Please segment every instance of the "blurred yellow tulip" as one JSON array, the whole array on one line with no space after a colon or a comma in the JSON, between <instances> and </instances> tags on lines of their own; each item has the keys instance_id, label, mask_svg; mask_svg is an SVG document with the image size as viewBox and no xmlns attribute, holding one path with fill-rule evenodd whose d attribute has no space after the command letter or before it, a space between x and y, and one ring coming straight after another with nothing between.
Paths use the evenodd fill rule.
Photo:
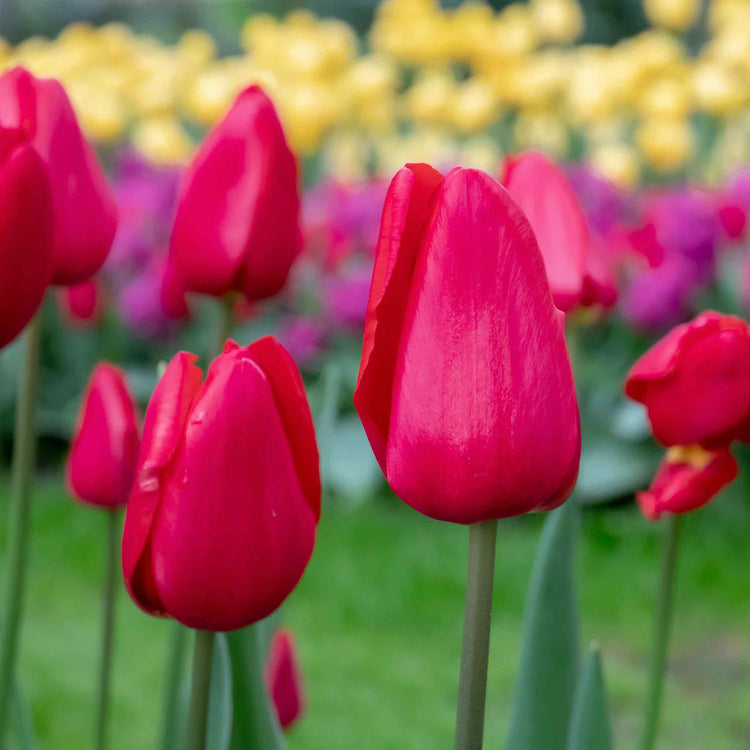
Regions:
<instances>
[{"instance_id":1,"label":"blurred yellow tulip","mask_svg":"<svg viewBox=\"0 0 750 750\"><path fill-rule=\"evenodd\" d=\"M192 68L200 68L206 65L216 57L217 51L216 44L211 35L204 31L199 29L193 29L185 31L180 38L177 47L178 52L183 61Z\"/></svg>"},{"instance_id":2,"label":"blurred yellow tulip","mask_svg":"<svg viewBox=\"0 0 750 750\"><path fill-rule=\"evenodd\" d=\"M643 0L643 6L647 19L654 25L677 31L685 31L692 27L696 20L700 11L700 0Z\"/></svg>"},{"instance_id":3,"label":"blurred yellow tulip","mask_svg":"<svg viewBox=\"0 0 750 750\"><path fill-rule=\"evenodd\" d=\"M666 76L647 81L638 98L638 108L643 115L656 118L684 120L691 112L693 103L689 86L681 79L669 76Z\"/></svg>"},{"instance_id":4,"label":"blurred yellow tulip","mask_svg":"<svg viewBox=\"0 0 750 750\"><path fill-rule=\"evenodd\" d=\"M491 86L486 82L477 77L473 77L456 86L448 103L447 112L451 122L462 133L473 133L486 129L496 121L498 113L498 103L497 98Z\"/></svg>"},{"instance_id":5,"label":"blurred yellow tulip","mask_svg":"<svg viewBox=\"0 0 750 750\"><path fill-rule=\"evenodd\" d=\"M645 162L658 171L668 173L676 171L685 166L693 156L695 145L694 133L690 123L686 120L669 120L654 118L648 118L641 123L637 130L636 140Z\"/></svg>"},{"instance_id":6,"label":"blurred yellow tulip","mask_svg":"<svg viewBox=\"0 0 750 750\"><path fill-rule=\"evenodd\" d=\"M582 9L576 0L531 0L531 7L541 38L550 41L567 43L575 41L583 33L585 21Z\"/></svg>"},{"instance_id":7,"label":"blurred yellow tulip","mask_svg":"<svg viewBox=\"0 0 750 750\"><path fill-rule=\"evenodd\" d=\"M637 183L640 172L640 167L637 154L633 147L624 143L607 143L594 148L589 155L589 162L596 171L616 185L624 189L632 189Z\"/></svg>"},{"instance_id":8,"label":"blurred yellow tulip","mask_svg":"<svg viewBox=\"0 0 750 750\"><path fill-rule=\"evenodd\" d=\"M146 158L156 164L177 164L184 163L193 151L194 145L185 130L176 118L169 116L156 116L141 119L133 129L132 140L134 147Z\"/></svg>"},{"instance_id":9,"label":"blurred yellow tulip","mask_svg":"<svg viewBox=\"0 0 750 750\"><path fill-rule=\"evenodd\" d=\"M455 83L451 74L443 71L429 71L421 74L405 94L405 105L408 116L416 122L445 122L449 116L449 109L455 89Z\"/></svg>"},{"instance_id":10,"label":"blurred yellow tulip","mask_svg":"<svg viewBox=\"0 0 750 750\"><path fill-rule=\"evenodd\" d=\"M701 61L695 66L693 74L693 88L698 108L718 117L725 117L741 110L748 102L750 91L747 81L728 67L715 62Z\"/></svg>"}]
</instances>

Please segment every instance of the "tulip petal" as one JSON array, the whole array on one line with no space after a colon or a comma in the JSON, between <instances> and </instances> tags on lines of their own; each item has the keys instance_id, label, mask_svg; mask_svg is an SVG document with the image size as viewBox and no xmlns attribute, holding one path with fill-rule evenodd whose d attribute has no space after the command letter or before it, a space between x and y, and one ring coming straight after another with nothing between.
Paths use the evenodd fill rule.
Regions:
<instances>
[{"instance_id":1,"label":"tulip petal","mask_svg":"<svg viewBox=\"0 0 750 750\"><path fill-rule=\"evenodd\" d=\"M279 121L271 102L258 86L251 86L240 94L222 122L207 135L197 155L183 175L170 246L170 254L187 289L219 297L233 289L243 291L251 299L259 299L276 293L285 283L292 261L299 251L298 219L299 205L296 162L286 143Z\"/></svg>"},{"instance_id":2,"label":"tulip petal","mask_svg":"<svg viewBox=\"0 0 750 750\"><path fill-rule=\"evenodd\" d=\"M26 144L12 150L4 164L0 164L0 348L14 339L31 319L41 303L53 271L53 250L54 246L52 201L49 183L43 161L34 149Z\"/></svg>"},{"instance_id":3,"label":"tulip petal","mask_svg":"<svg viewBox=\"0 0 750 750\"><path fill-rule=\"evenodd\" d=\"M738 465L732 454L727 450L720 450L710 454L705 465L695 465L687 461L671 457L669 452L660 467L649 491L636 493L637 501L644 515L651 520L658 520L663 513L683 513L692 511L706 504L712 499L728 484L735 479L738 473Z\"/></svg>"},{"instance_id":4,"label":"tulip petal","mask_svg":"<svg viewBox=\"0 0 750 750\"><path fill-rule=\"evenodd\" d=\"M123 372L118 368L108 363L101 363L96 367L89 382L72 444L67 466L68 479L74 495L84 502L99 506L112 507L125 504L132 486L139 446L138 426L134 403Z\"/></svg>"},{"instance_id":5,"label":"tulip petal","mask_svg":"<svg viewBox=\"0 0 750 750\"><path fill-rule=\"evenodd\" d=\"M115 202L94 152L81 130L70 102L60 83L53 79L34 79L26 71L21 72L30 77L36 92L36 123L33 143L46 163L49 171L53 199L55 223L55 266L52 283L60 285L79 283L89 278L97 272L106 258L114 238L117 224L117 211Z\"/></svg>"},{"instance_id":6,"label":"tulip petal","mask_svg":"<svg viewBox=\"0 0 750 750\"><path fill-rule=\"evenodd\" d=\"M184 430L190 411L200 390L202 371L195 365L196 355L181 351L172 360L155 388L145 418L141 449L138 461L138 472L128 504L123 537L122 557L123 571L127 588L136 602L147 612L155 613L164 611L152 581L148 564L141 565L163 491L163 472L169 463L183 438Z\"/></svg>"},{"instance_id":7,"label":"tulip petal","mask_svg":"<svg viewBox=\"0 0 750 750\"><path fill-rule=\"evenodd\" d=\"M251 358L264 372L272 389L276 405L294 460L299 480L317 521L320 517L321 487L318 452L313 421L301 376L294 360L284 347L272 335L261 339L249 346L247 350Z\"/></svg>"},{"instance_id":8,"label":"tulip petal","mask_svg":"<svg viewBox=\"0 0 750 750\"><path fill-rule=\"evenodd\" d=\"M498 181L477 170L460 170L445 178L412 277L396 362L387 449L387 477L395 493L414 508L434 518L463 523L556 507L569 496L577 475L580 452L580 430L578 410L563 329L564 316L555 309L544 272L543 261L528 222Z\"/></svg>"},{"instance_id":9,"label":"tulip petal","mask_svg":"<svg viewBox=\"0 0 750 750\"><path fill-rule=\"evenodd\" d=\"M556 306L565 313L578 303L582 294L589 240L589 231L585 216L573 189L560 169L540 153L528 152L506 162L502 183L530 222L543 257L548 278Z\"/></svg>"},{"instance_id":10,"label":"tulip petal","mask_svg":"<svg viewBox=\"0 0 750 750\"><path fill-rule=\"evenodd\" d=\"M386 447L390 418L395 359L412 276L423 233L431 212L433 202L444 177L426 164L413 164L402 168L391 182L384 205L365 325L362 359L354 398L354 402L381 469L386 470Z\"/></svg>"},{"instance_id":11,"label":"tulip petal","mask_svg":"<svg viewBox=\"0 0 750 750\"><path fill-rule=\"evenodd\" d=\"M213 364L184 429L185 438L166 472L160 507L150 535L150 566L163 608L188 627L218 631L234 630L261 619L277 608L297 584L313 550L317 520L299 483L292 455L268 380L259 366L247 356L218 358Z\"/></svg>"},{"instance_id":12,"label":"tulip petal","mask_svg":"<svg viewBox=\"0 0 750 750\"><path fill-rule=\"evenodd\" d=\"M267 687L273 701L280 725L283 729L287 729L295 723L305 711L306 701L292 633L287 629L281 628L274 634L265 671L265 679Z\"/></svg>"},{"instance_id":13,"label":"tulip petal","mask_svg":"<svg viewBox=\"0 0 750 750\"><path fill-rule=\"evenodd\" d=\"M691 322L675 328L636 362L626 379L625 392L632 399L645 404L655 437L665 445L683 445L697 443L710 447L722 445L743 437L743 424L750 416L750 328L739 318L706 311Z\"/></svg>"}]
</instances>

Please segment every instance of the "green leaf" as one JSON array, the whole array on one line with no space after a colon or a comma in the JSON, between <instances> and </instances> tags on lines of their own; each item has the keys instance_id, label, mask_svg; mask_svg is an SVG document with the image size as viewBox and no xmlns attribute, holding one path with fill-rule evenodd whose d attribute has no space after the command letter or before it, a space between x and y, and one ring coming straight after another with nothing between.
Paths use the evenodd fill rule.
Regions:
<instances>
[{"instance_id":1,"label":"green leaf","mask_svg":"<svg viewBox=\"0 0 750 750\"><path fill-rule=\"evenodd\" d=\"M233 715L231 746L234 750L251 748L255 750L283 750L285 746L284 737L278 722L276 712L265 685L264 672L266 656L264 627L261 622L249 627L226 634L232 671Z\"/></svg>"},{"instance_id":2,"label":"green leaf","mask_svg":"<svg viewBox=\"0 0 750 750\"><path fill-rule=\"evenodd\" d=\"M35 740L31 715L29 707L17 682L15 682L13 688L11 710L11 731L15 746L19 750L33 750L35 744Z\"/></svg>"},{"instance_id":3,"label":"green leaf","mask_svg":"<svg viewBox=\"0 0 750 750\"><path fill-rule=\"evenodd\" d=\"M347 415L339 420L332 436L329 460L323 467L324 483L335 495L352 505L360 503L371 496L382 480L382 474L372 452L369 442L357 415Z\"/></svg>"},{"instance_id":4,"label":"green leaf","mask_svg":"<svg viewBox=\"0 0 750 750\"><path fill-rule=\"evenodd\" d=\"M560 750L562 738L567 737L574 695L579 673L579 638L575 578L575 544L578 528L579 509L576 503L569 502L549 514L542 533L530 581L525 609L520 666L507 747L511 750Z\"/></svg>"},{"instance_id":5,"label":"green leaf","mask_svg":"<svg viewBox=\"0 0 750 750\"><path fill-rule=\"evenodd\" d=\"M592 644L577 688L568 742L567 750L610 750L613 746L605 681L602 665L600 651L597 645Z\"/></svg>"},{"instance_id":6,"label":"green leaf","mask_svg":"<svg viewBox=\"0 0 750 750\"><path fill-rule=\"evenodd\" d=\"M232 673L226 633L216 633L214 643L214 651L211 680L207 737L207 750L227 750L230 746L232 730L233 706Z\"/></svg>"}]
</instances>

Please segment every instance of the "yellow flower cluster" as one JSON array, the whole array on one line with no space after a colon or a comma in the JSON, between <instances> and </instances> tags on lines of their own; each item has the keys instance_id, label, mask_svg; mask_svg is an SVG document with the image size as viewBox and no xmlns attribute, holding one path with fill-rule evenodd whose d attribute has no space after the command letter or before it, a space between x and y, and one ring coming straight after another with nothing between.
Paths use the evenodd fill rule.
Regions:
<instances>
[{"instance_id":1,"label":"yellow flower cluster","mask_svg":"<svg viewBox=\"0 0 750 750\"><path fill-rule=\"evenodd\" d=\"M268 15L253 15L240 30L241 54L218 58L214 40L200 29L186 32L172 47L115 23L96 28L83 24L70 25L53 41L31 37L13 49L0 43L0 70L22 63L37 74L61 78L90 136L104 142L127 136L145 155L158 162L182 162L191 152L190 123L205 127L218 120L239 90L253 82L264 86L276 102L293 145L304 155L326 146L326 159L362 152L351 144L359 138L384 163L418 144L464 149L483 161L500 146L540 147L560 156L569 150L572 134L585 142L592 163L621 184L636 181L643 165L667 173L682 169L693 157L696 139L693 121L697 113L723 122L725 139L747 140L750 93L750 0L710 0L706 18L700 18L700 0L642 0L651 29L611 46L574 43L584 31L584 17L577 0L534 0L512 4L497 12L481 0L470 0L449 11L437 0L382 0L365 45L347 24L297 10L281 20ZM707 23L708 39L697 55L689 55L683 35L697 23Z\"/></svg>"}]
</instances>

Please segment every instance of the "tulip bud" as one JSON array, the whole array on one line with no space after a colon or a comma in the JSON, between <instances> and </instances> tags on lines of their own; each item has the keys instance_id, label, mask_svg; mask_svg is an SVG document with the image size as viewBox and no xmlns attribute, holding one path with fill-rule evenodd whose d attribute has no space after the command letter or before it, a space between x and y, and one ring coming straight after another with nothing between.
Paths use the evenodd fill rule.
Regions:
<instances>
[{"instance_id":1,"label":"tulip bud","mask_svg":"<svg viewBox=\"0 0 750 750\"><path fill-rule=\"evenodd\" d=\"M100 285L97 281L92 279L82 283L60 288L58 292L58 302L63 313L71 325L84 327L93 326L100 322L103 314Z\"/></svg>"},{"instance_id":2,"label":"tulip bud","mask_svg":"<svg viewBox=\"0 0 750 750\"><path fill-rule=\"evenodd\" d=\"M265 673L266 684L274 705L281 728L285 730L293 725L305 711L306 703L304 690L294 642L291 631L287 629L278 629L273 637Z\"/></svg>"},{"instance_id":3,"label":"tulip bud","mask_svg":"<svg viewBox=\"0 0 750 750\"><path fill-rule=\"evenodd\" d=\"M272 296L284 286L291 266L300 249L298 176L295 157L289 149L276 112L269 98L256 86L251 86L240 94L225 117L207 136L182 178L177 211L172 233L170 254L188 290L220 297L232 290L241 291L252 301Z\"/></svg>"},{"instance_id":4,"label":"tulip bud","mask_svg":"<svg viewBox=\"0 0 750 750\"><path fill-rule=\"evenodd\" d=\"M20 127L6 126L6 112L0 109L0 347L4 346L16 337L31 319L39 306L52 276L54 247L52 198L47 170L41 157L29 142L29 134L24 123Z\"/></svg>"},{"instance_id":5,"label":"tulip bud","mask_svg":"<svg viewBox=\"0 0 750 750\"><path fill-rule=\"evenodd\" d=\"M560 169L540 153L527 152L506 162L502 181L511 196L527 217L536 236L543 258L555 304L562 312L567 312L580 302L585 278L589 240L589 231L584 213L570 184Z\"/></svg>"},{"instance_id":6,"label":"tulip bud","mask_svg":"<svg viewBox=\"0 0 750 750\"><path fill-rule=\"evenodd\" d=\"M95 274L104 262L114 238L117 221L116 205L92 148L83 135L68 97L59 82L53 79L37 79L22 68L14 68L0 77L0 109L9 124L27 129L32 143L46 164L50 179L54 216L54 257L53 284L64 285L80 283Z\"/></svg>"},{"instance_id":7,"label":"tulip bud","mask_svg":"<svg viewBox=\"0 0 750 750\"><path fill-rule=\"evenodd\" d=\"M142 447L126 516L123 539L123 567L126 585L135 603L150 615L170 615L192 629L227 631L250 625L273 612L296 586L312 553L320 510L320 482L314 429L301 378L292 357L270 336L243 348L230 341L212 365L204 383L194 355L182 352L174 357L155 389L146 414Z\"/></svg>"},{"instance_id":8,"label":"tulip bud","mask_svg":"<svg viewBox=\"0 0 750 750\"><path fill-rule=\"evenodd\" d=\"M625 386L625 394L646 407L654 435L665 446L700 444L707 448L724 447L734 440L750 441L750 326L738 317L706 311L689 323L679 325L658 342L637 361L628 374Z\"/></svg>"},{"instance_id":9,"label":"tulip bud","mask_svg":"<svg viewBox=\"0 0 750 750\"><path fill-rule=\"evenodd\" d=\"M386 197L366 318L362 359L354 401L376 457L395 493L412 507L433 518L466 524L557 507L570 495L577 476L580 453L579 415L563 330L563 315L554 308L540 253L528 221L497 180L477 170L455 169L445 177L425 164L406 166L395 175Z\"/></svg>"},{"instance_id":10,"label":"tulip bud","mask_svg":"<svg viewBox=\"0 0 750 750\"><path fill-rule=\"evenodd\" d=\"M706 504L737 476L738 466L732 454L725 449L709 452L697 446L680 446L670 448L661 464L649 490L637 493L636 497L643 514L651 520L658 520L662 513L683 513L692 511Z\"/></svg>"},{"instance_id":11,"label":"tulip bud","mask_svg":"<svg viewBox=\"0 0 750 750\"><path fill-rule=\"evenodd\" d=\"M71 444L67 465L67 475L72 494L85 503L106 507L115 507L125 505L132 486L139 446L139 436L137 408L129 389L123 372L115 366L105 362L96 367L89 381L79 415L79 420Z\"/></svg>"}]
</instances>

